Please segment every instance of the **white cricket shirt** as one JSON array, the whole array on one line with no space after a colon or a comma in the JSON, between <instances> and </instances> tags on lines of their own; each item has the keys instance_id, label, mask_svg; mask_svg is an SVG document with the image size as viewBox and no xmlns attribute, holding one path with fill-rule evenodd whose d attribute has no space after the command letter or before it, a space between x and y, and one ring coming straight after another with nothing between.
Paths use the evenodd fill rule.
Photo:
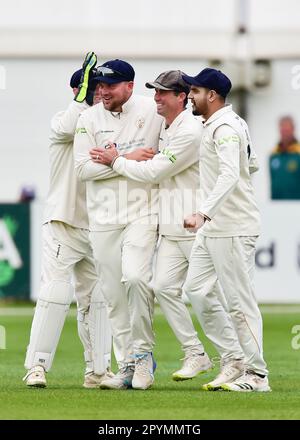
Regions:
<instances>
[{"instance_id":1,"label":"white cricket shirt","mask_svg":"<svg viewBox=\"0 0 300 440\"><path fill-rule=\"evenodd\" d=\"M253 190L250 174L253 164L252 145L246 122L232 111L231 105L227 105L216 112L205 122L200 148L199 166L200 172L200 197L197 211L201 212L211 218L210 222L206 221L204 226L197 232L206 236L213 237L248 236L259 235L260 229L260 217Z\"/></svg>"},{"instance_id":2,"label":"white cricket shirt","mask_svg":"<svg viewBox=\"0 0 300 440\"><path fill-rule=\"evenodd\" d=\"M105 109L101 102L86 111L80 118L77 126L74 145L75 165L78 177L87 184L87 203L90 226L91 231L99 231L116 229L124 227L127 223L138 222L147 223L152 222L157 224L157 186L150 183L141 183L121 176L109 167L93 162L89 155L89 150L94 147L104 147L110 142L115 143L120 154L130 153L138 148L153 148L157 150L161 127L163 120L156 112L156 106L153 99L133 94L122 107L122 112L114 113Z\"/></svg>"},{"instance_id":3,"label":"white cricket shirt","mask_svg":"<svg viewBox=\"0 0 300 440\"><path fill-rule=\"evenodd\" d=\"M44 214L44 223L55 220L63 222L74 227L88 229L88 221L86 205L86 187L84 182L79 181L75 172L73 154L73 143L76 126L79 116L88 106L86 103L78 103L74 101L69 106L67 110L59 112L54 116L51 122L51 128L49 153L50 165L50 178L49 187Z\"/></svg>"},{"instance_id":4,"label":"white cricket shirt","mask_svg":"<svg viewBox=\"0 0 300 440\"><path fill-rule=\"evenodd\" d=\"M189 112L186 110L179 114L168 128L163 124L160 136L159 145L159 151L152 160L140 162L125 159L124 157L117 158L112 169L120 174L127 177L140 182L151 182L154 184L159 184L159 228L160 234L174 240L187 239L194 239L194 235L186 231L183 227L183 221L185 216L196 211L196 197L199 186L199 174L198 170L199 150L200 141L202 130L202 123L198 120Z\"/></svg>"}]
</instances>

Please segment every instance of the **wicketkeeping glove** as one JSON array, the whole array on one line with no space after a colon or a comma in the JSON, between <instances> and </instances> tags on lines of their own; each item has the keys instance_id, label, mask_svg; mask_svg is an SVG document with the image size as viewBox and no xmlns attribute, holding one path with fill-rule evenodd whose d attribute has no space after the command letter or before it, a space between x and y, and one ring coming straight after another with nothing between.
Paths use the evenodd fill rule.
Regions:
<instances>
[{"instance_id":1,"label":"wicketkeeping glove","mask_svg":"<svg viewBox=\"0 0 300 440\"><path fill-rule=\"evenodd\" d=\"M90 77L93 73L93 69L96 65L97 61L97 57L95 53L94 52L90 52L86 55L82 68L82 72L81 81L79 86L79 90L77 94L74 99L75 101L79 102L83 102L87 97L89 82ZM89 105L92 105L92 103L88 102Z\"/></svg>"}]
</instances>

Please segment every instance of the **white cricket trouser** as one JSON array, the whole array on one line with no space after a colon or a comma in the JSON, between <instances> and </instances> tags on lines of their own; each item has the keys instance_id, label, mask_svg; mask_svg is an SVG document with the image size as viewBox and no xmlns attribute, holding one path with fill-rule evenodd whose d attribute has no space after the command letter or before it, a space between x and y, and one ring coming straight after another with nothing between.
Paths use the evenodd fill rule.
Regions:
<instances>
[{"instance_id":1,"label":"white cricket trouser","mask_svg":"<svg viewBox=\"0 0 300 440\"><path fill-rule=\"evenodd\" d=\"M211 340L222 356L221 348L228 339L228 328L226 322L222 318L221 305L214 291L215 282L218 279L222 287L228 307L228 311L232 319L239 342L244 354L246 368L264 375L268 374L262 352L262 319L253 290L253 279L255 263L255 247L257 237L234 237L218 238L206 237L198 233L192 250L187 278L184 286L184 290L189 298L206 335ZM213 315L219 315L220 319L213 319Z\"/></svg>"},{"instance_id":2,"label":"white cricket trouser","mask_svg":"<svg viewBox=\"0 0 300 440\"><path fill-rule=\"evenodd\" d=\"M25 365L29 369L36 365L43 365L47 371L50 369L57 346L67 312L73 297L74 291L73 285L75 280L75 295L77 300L78 314L78 321L89 313L90 304L104 301L92 254L92 250L89 240L89 230L74 228L62 222L54 221L43 225L43 245L41 287L33 320ZM78 322L79 335L84 347L84 353L87 369L94 370L91 354L93 350L89 332L88 325ZM107 328L108 338L111 337L110 328Z\"/></svg>"},{"instance_id":3,"label":"white cricket trouser","mask_svg":"<svg viewBox=\"0 0 300 440\"><path fill-rule=\"evenodd\" d=\"M157 225L128 224L124 229L120 229L90 233L90 238L96 263L96 267L101 280L101 284L108 309L109 318L111 323L115 350L121 356L117 360L119 365L133 361L133 354L152 352L154 344L153 322L154 302L154 295L149 283L152 277L152 261L157 239Z\"/></svg>"},{"instance_id":4,"label":"white cricket trouser","mask_svg":"<svg viewBox=\"0 0 300 440\"><path fill-rule=\"evenodd\" d=\"M162 236L160 242L157 252L154 276L152 284L155 295L166 318L175 335L181 344L183 351L187 353L191 351L199 353L203 353L204 349L202 344L199 340L187 308L182 298L182 287L185 280L188 268L190 255L194 240L183 240L179 241L171 240L166 237Z\"/></svg>"}]
</instances>

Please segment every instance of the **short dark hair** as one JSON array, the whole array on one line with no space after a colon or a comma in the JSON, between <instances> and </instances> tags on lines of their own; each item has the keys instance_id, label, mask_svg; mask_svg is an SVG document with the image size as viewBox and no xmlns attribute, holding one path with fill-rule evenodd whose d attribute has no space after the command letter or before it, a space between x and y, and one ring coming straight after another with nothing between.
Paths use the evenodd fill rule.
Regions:
<instances>
[{"instance_id":1,"label":"short dark hair","mask_svg":"<svg viewBox=\"0 0 300 440\"><path fill-rule=\"evenodd\" d=\"M188 94L186 92L182 91L174 91L175 96L177 96L181 93L185 93L186 96L183 103L185 109L188 103Z\"/></svg>"}]
</instances>

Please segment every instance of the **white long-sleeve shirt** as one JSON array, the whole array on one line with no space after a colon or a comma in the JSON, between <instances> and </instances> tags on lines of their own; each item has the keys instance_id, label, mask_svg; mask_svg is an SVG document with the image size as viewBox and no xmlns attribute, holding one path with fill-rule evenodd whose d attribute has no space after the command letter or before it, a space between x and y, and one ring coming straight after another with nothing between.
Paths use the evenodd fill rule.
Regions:
<instances>
[{"instance_id":1,"label":"white long-sleeve shirt","mask_svg":"<svg viewBox=\"0 0 300 440\"><path fill-rule=\"evenodd\" d=\"M250 173L256 170L255 157L246 122L233 112L231 105L227 105L213 114L204 124L204 129L200 147L200 197L197 211L202 213L209 217L211 221L207 221L198 233L212 237L249 236L260 234L260 216L254 196Z\"/></svg>"},{"instance_id":2,"label":"white long-sleeve shirt","mask_svg":"<svg viewBox=\"0 0 300 440\"><path fill-rule=\"evenodd\" d=\"M44 214L44 222L55 221L60 221L74 227L88 229L88 220L86 204L86 185L78 179L74 168L73 147L74 136L79 116L88 106L86 103L78 103L73 101L65 111L58 112L52 119L51 123L50 146L49 150L50 168L50 178L49 187Z\"/></svg>"},{"instance_id":3,"label":"white long-sleeve shirt","mask_svg":"<svg viewBox=\"0 0 300 440\"><path fill-rule=\"evenodd\" d=\"M77 126L74 145L75 165L78 177L87 183L87 202L90 227L91 231L97 231L122 228L126 224L134 222L157 222L157 186L150 183L138 183L131 179L126 179L107 166L92 162L88 151L95 146L104 147L110 142L115 143L119 152L123 154L131 152L139 148L153 148L157 150L160 130L163 120L156 112L156 106L152 98L136 95L132 95L122 107L122 112L114 113L104 109L102 102L84 112L80 118Z\"/></svg>"},{"instance_id":4,"label":"white long-sleeve shirt","mask_svg":"<svg viewBox=\"0 0 300 440\"><path fill-rule=\"evenodd\" d=\"M167 129L164 123L161 131L159 145L159 151L152 160L140 162L128 160L121 156L115 161L113 169L120 174L134 180L141 182L151 182L154 184L159 184L159 228L160 234L174 240L191 239L195 237L183 228L183 221L185 216L196 210L196 197L199 186L198 162L199 158L199 148L202 130L202 123L186 110L179 114Z\"/></svg>"}]
</instances>

